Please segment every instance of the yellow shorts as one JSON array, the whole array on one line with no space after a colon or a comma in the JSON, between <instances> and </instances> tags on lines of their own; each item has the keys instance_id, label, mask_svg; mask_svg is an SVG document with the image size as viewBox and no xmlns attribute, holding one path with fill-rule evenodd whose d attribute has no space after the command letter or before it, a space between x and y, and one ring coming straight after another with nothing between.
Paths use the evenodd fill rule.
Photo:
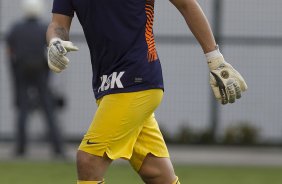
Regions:
<instances>
[{"instance_id":1,"label":"yellow shorts","mask_svg":"<svg viewBox=\"0 0 282 184\"><path fill-rule=\"evenodd\" d=\"M114 160L120 158L124 158L129 160L135 170L139 170L146 155L150 153L158 157L170 157L162 135L160 131L156 120L154 116L154 112L162 100L163 92L161 89L152 89L143 91L126 93L112 94L104 96L103 98L97 101L98 108L91 124L78 149L97 156L102 156L106 153L109 158Z\"/></svg>"}]
</instances>

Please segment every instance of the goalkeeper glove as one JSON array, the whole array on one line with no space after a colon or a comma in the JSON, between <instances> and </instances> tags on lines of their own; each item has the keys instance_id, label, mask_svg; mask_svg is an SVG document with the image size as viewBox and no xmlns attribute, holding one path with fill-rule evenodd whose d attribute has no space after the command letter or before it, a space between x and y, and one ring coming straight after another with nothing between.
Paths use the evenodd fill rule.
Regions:
<instances>
[{"instance_id":1,"label":"goalkeeper glove","mask_svg":"<svg viewBox=\"0 0 282 184\"><path fill-rule=\"evenodd\" d=\"M68 41L64 41L59 38L54 38L50 40L50 41L48 49L48 65L51 70L57 73L61 72L63 70L68 66L69 60L66 56L67 53L71 51L77 51L78 49L72 42Z\"/></svg>"},{"instance_id":2,"label":"goalkeeper glove","mask_svg":"<svg viewBox=\"0 0 282 184\"><path fill-rule=\"evenodd\" d=\"M222 104L233 103L235 102L235 99L237 99L241 98L241 93L247 90L247 85L244 80L240 73L235 70L231 65L224 60L224 58L218 49L214 51L207 54L206 54L210 71L210 83L211 87L216 99L222 103Z\"/></svg>"}]
</instances>

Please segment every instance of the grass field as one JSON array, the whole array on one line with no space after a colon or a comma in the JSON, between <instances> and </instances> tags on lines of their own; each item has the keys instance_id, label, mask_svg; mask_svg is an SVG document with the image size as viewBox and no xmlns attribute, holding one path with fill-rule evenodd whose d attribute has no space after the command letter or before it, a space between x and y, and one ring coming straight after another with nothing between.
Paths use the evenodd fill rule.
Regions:
<instances>
[{"instance_id":1,"label":"grass field","mask_svg":"<svg viewBox=\"0 0 282 184\"><path fill-rule=\"evenodd\" d=\"M282 184L282 167L268 167L226 166L183 166L178 165L175 168L182 184ZM50 162L0 162L0 183L7 184L76 184L76 179L75 167L74 163ZM122 165L114 164L110 168L106 176L106 180L107 184L142 184L142 182L134 171L128 165L120 164Z\"/></svg>"}]
</instances>

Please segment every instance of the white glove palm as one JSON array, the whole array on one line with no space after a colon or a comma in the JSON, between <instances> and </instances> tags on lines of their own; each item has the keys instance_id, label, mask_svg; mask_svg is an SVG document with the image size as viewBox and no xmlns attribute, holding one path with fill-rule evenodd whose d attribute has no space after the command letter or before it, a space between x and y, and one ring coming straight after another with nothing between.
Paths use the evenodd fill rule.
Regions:
<instances>
[{"instance_id":1,"label":"white glove palm","mask_svg":"<svg viewBox=\"0 0 282 184\"><path fill-rule=\"evenodd\" d=\"M218 101L221 101L222 104L233 103L235 102L235 99L237 99L241 98L241 93L247 90L247 85L244 80L240 73L235 70L230 64L226 62L222 56L217 56L219 57L213 58L208 60L208 64L210 71L210 84L212 89L215 96Z\"/></svg>"},{"instance_id":2,"label":"white glove palm","mask_svg":"<svg viewBox=\"0 0 282 184\"><path fill-rule=\"evenodd\" d=\"M69 60L66 56L67 53L71 51L77 51L78 49L72 42L68 41L64 41L59 38L54 38L52 39L51 39L48 50L48 65L51 70L57 73L61 72L63 70L68 66Z\"/></svg>"}]
</instances>

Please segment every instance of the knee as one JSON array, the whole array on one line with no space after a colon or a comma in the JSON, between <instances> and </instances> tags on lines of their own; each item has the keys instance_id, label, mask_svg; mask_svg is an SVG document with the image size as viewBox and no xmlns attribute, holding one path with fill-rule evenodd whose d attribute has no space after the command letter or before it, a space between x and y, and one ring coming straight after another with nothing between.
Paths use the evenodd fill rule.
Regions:
<instances>
[{"instance_id":1,"label":"knee","mask_svg":"<svg viewBox=\"0 0 282 184\"><path fill-rule=\"evenodd\" d=\"M107 169L111 162L111 160L107 157L105 156L103 157L92 155L83 151L80 151L80 149L77 153L77 167L78 179L80 180L91 181L93 180L102 181L104 175Z\"/></svg>"},{"instance_id":2,"label":"knee","mask_svg":"<svg viewBox=\"0 0 282 184\"><path fill-rule=\"evenodd\" d=\"M146 181L154 180L158 178L161 178L163 174L162 170L157 167L144 166L139 170L139 174L142 179L147 183Z\"/></svg>"},{"instance_id":3,"label":"knee","mask_svg":"<svg viewBox=\"0 0 282 184\"><path fill-rule=\"evenodd\" d=\"M176 177L174 173L173 169L163 169L156 166L156 167L149 166L145 166L140 169L139 174L143 181L147 184L172 184Z\"/></svg>"},{"instance_id":4,"label":"knee","mask_svg":"<svg viewBox=\"0 0 282 184\"><path fill-rule=\"evenodd\" d=\"M76 163L77 161L77 169L78 179L83 181L92 180L99 180L103 178L101 176L99 170L97 170L97 168L96 164L91 157L91 155L82 151L78 151L77 154Z\"/></svg>"},{"instance_id":5,"label":"knee","mask_svg":"<svg viewBox=\"0 0 282 184\"><path fill-rule=\"evenodd\" d=\"M175 180L176 178L173 167L169 159L161 158L157 158L151 157L149 156L143 163L138 173L144 182L148 184L172 184Z\"/></svg>"}]
</instances>

